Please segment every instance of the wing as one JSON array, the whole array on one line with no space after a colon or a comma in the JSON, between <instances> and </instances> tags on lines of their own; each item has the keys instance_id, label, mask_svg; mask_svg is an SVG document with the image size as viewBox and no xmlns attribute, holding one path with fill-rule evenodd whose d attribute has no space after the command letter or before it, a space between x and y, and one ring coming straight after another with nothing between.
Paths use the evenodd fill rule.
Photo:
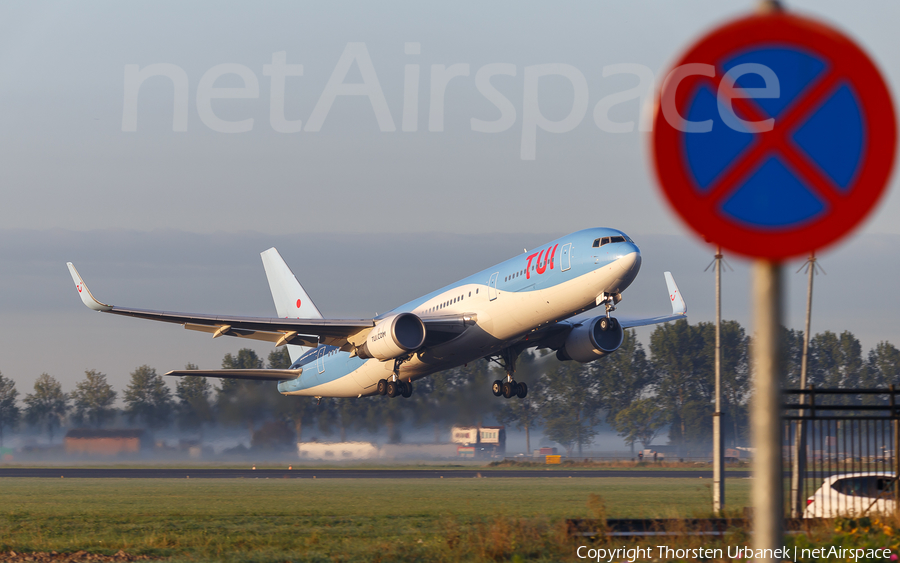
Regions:
<instances>
[{"instance_id":1,"label":"wing","mask_svg":"<svg viewBox=\"0 0 900 563\"><path fill-rule=\"evenodd\" d=\"M664 272L669 296L672 306L672 310L671 314L642 318L635 318L616 316L616 318L624 329L662 323L687 318L687 306L676 284L671 272Z\"/></svg>"},{"instance_id":2,"label":"wing","mask_svg":"<svg viewBox=\"0 0 900 563\"><path fill-rule=\"evenodd\" d=\"M674 278L670 272L665 272L664 275L672 308L671 314L648 317L631 318L616 315L616 318L623 329L656 324L683 319L687 318L687 306L675 282ZM515 345L521 350L531 347L558 349L562 347L570 331L581 324L577 321L564 321L541 327L528 334Z\"/></svg>"},{"instance_id":3,"label":"wing","mask_svg":"<svg viewBox=\"0 0 900 563\"><path fill-rule=\"evenodd\" d=\"M210 333L214 337L229 336L273 342L277 346L293 344L315 347L320 344L335 346L345 351L352 351L364 342L369 332L376 325L377 319L324 319L308 318L300 319L209 315L127 308L105 304L94 297L71 262L67 265L83 303L92 310L119 315L179 324L190 330ZM474 315L422 317L428 335L426 345L453 339L476 321ZM286 375L278 375L278 380L291 379ZM197 372L177 375L200 375Z\"/></svg>"}]
</instances>

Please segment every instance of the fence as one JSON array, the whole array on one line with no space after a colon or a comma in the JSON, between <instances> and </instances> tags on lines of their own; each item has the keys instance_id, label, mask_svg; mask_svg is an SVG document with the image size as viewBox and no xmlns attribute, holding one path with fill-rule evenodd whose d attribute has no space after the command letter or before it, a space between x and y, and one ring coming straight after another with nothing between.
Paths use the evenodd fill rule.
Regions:
<instances>
[{"instance_id":1,"label":"fence","mask_svg":"<svg viewBox=\"0 0 900 563\"><path fill-rule=\"evenodd\" d=\"M889 389L816 389L813 385L806 389L789 389L784 391L783 440L783 459L790 476L787 499L788 515L801 518L805 512L811 516L861 515L898 506L900 487L896 486L897 476L900 472L900 403L899 390L892 385ZM823 483L829 485L817 493Z\"/></svg>"}]
</instances>

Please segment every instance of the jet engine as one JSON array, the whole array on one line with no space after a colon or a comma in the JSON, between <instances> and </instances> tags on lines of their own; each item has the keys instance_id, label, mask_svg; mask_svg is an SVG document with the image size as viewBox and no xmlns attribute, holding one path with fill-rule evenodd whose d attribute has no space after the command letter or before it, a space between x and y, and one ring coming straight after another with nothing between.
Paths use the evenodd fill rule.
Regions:
<instances>
[{"instance_id":1,"label":"jet engine","mask_svg":"<svg viewBox=\"0 0 900 563\"><path fill-rule=\"evenodd\" d=\"M412 313L401 313L386 317L380 320L370 332L366 340L357 350L358 356L365 359L373 358L384 361L399 357L421 347L424 342L426 334L426 328L421 319Z\"/></svg>"},{"instance_id":2,"label":"jet engine","mask_svg":"<svg viewBox=\"0 0 900 563\"><path fill-rule=\"evenodd\" d=\"M590 362L617 350L621 345L624 339L624 331L616 319L599 316L586 321L572 330L567 337L563 346L557 352L558 360L572 360L582 363Z\"/></svg>"}]
</instances>

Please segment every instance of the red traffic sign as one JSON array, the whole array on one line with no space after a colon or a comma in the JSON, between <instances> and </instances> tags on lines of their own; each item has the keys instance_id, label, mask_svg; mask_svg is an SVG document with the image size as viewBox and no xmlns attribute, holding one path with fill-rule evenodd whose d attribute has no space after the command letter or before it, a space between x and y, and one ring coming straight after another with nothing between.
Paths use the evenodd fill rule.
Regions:
<instances>
[{"instance_id":1,"label":"red traffic sign","mask_svg":"<svg viewBox=\"0 0 900 563\"><path fill-rule=\"evenodd\" d=\"M690 47L666 77L657 98L652 147L658 181L670 204L692 229L710 241L741 255L779 260L803 255L834 243L862 221L879 201L890 177L896 147L896 119L891 96L883 78L869 57L848 37L821 23L784 12L747 17L717 28Z\"/></svg>"}]
</instances>

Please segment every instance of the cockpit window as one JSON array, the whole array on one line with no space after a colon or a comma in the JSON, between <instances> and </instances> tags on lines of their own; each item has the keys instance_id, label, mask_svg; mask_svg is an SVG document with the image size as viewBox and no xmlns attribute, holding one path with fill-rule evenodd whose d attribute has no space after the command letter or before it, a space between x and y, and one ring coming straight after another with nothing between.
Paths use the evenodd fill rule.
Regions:
<instances>
[{"instance_id":1,"label":"cockpit window","mask_svg":"<svg viewBox=\"0 0 900 563\"><path fill-rule=\"evenodd\" d=\"M630 241L627 237L623 236L613 236L611 237L603 237L599 238L594 241L592 246L596 248L611 243L616 243Z\"/></svg>"}]
</instances>

